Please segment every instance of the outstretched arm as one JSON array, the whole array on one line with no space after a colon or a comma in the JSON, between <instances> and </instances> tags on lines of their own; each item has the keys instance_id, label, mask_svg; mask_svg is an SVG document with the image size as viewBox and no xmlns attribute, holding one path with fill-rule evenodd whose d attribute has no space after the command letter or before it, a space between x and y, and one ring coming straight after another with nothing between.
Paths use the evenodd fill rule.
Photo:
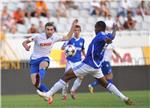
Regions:
<instances>
[{"instance_id":1,"label":"outstretched arm","mask_svg":"<svg viewBox=\"0 0 150 108\"><path fill-rule=\"evenodd\" d=\"M117 28L117 24L113 24L113 29L112 33L108 33L107 37L109 38L106 39L106 43L109 44L110 44L115 37L116 36L116 32L118 27Z\"/></svg>"},{"instance_id":2,"label":"outstretched arm","mask_svg":"<svg viewBox=\"0 0 150 108\"><path fill-rule=\"evenodd\" d=\"M113 24L113 29L112 33L113 39L115 38L117 29L117 27L118 29L117 24Z\"/></svg>"},{"instance_id":3,"label":"outstretched arm","mask_svg":"<svg viewBox=\"0 0 150 108\"><path fill-rule=\"evenodd\" d=\"M28 44L33 41L29 39L26 39L25 42L24 40L22 44L26 51L29 51L31 46L29 45Z\"/></svg>"},{"instance_id":4,"label":"outstretched arm","mask_svg":"<svg viewBox=\"0 0 150 108\"><path fill-rule=\"evenodd\" d=\"M74 32L75 26L77 25L78 21L78 19L75 19L73 22L69 32L68 32L67 36L64 36L62 40L64 41L67 40L71 39L72 36Z\"/></svg>"}]
</instances>

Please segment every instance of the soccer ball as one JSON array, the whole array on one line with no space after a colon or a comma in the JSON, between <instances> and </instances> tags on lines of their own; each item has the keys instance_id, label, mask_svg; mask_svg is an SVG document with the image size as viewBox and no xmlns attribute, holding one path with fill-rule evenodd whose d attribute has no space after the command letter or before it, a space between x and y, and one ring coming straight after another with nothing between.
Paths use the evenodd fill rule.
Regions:
<instances>
[{"instance_id":1,"label":"soccer ball","mask_svg":"<svg viewBox=\"0 0 150 108\"><path fill-rule=\"evenodd\" d=\"M75 55L76 51L76 50L75 46L71 45L67 45L65 48L65 53L67 57L71 57Z\"/></svg>"}]
</instances>

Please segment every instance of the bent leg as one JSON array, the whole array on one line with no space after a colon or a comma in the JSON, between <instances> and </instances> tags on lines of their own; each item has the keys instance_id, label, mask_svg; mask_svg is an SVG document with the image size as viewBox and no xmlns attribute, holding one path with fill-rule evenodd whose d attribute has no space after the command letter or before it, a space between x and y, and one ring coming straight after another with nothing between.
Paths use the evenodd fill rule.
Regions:
<instances>
[{"instance_id":1,"label":"bent leg","mask_svg":"<svg viewBox=\"0 0 150 108\"><path fill-rule=\"evenodd\" d=\"M112 78L113 80L113 75L111 71L110 73L109 73L106 75L105 76L106 79L109 83L113 83Z\"/></svg>"},{"instance_id":2,"label":"bent leg","mask_svg":"<svg viewBox=\"0 0 150 108\"><path fill-rule=\"evenodd\" d=\"M110 83L108 83L106 79L104 78L106 77L103 77L98 79L99 80L101 85L106 88L112 93L119 97L120 98L122 98L120 99L124 101L129 99L127 98L129 97L127 97L120 92L116 87L114 84Z\"/></svg>"},{"instance_id":3,"label":"bent leg","mask_svg":"<svg viewBox=\"0 0 150 108\"><path fill-rule=\"evenodd\" d=\"M73 84L73 85L70 91L73 91L74 92L78 89L82 82L83 78L84 77L77 77Z\"/></svg>"}]
</instances>

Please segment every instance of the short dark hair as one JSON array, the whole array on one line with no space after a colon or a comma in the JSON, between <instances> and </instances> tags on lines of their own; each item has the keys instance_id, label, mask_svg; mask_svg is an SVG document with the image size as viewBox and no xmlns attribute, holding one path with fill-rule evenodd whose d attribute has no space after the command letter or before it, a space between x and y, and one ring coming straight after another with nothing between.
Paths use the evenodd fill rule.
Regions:
<instances>
[{"instance_id":1,"label":"short dark hair","mask_svg":"<svg viewBox=\"0 0 150 108\"><path fill-rule=\"evenodd\" d=\"M98 21L97 23L96 21L95 27L99 27L102 31L105 31L106 27L106 25L104 21Z\"/></svg>"},{"instance_id":2,"label":"short dark hair","mask_svg":"<svg viewBox=\"0 0 150 108\"><path fill-rule=\"evenodd\" d=\"M79 28L81 32L81 26L80 25L76 25L75 28Z\"/></svg>"},{"instance_id":3,"label":"short dark hair","mask_svg":"<svg viewBox=\"0 0 150 108\"><path fill-rule=\"evenodd\" d=\"M53 26L54 28L54 23L53 22L49 22L45 24L45 28L48 26Z\"/></svg>"}]
</instances>

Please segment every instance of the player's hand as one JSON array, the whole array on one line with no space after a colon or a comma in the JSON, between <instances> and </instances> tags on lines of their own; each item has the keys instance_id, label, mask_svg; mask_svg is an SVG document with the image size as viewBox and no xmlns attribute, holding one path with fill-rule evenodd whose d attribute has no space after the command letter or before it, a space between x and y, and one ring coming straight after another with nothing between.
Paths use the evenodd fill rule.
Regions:
<instances>
[{"instance_id":1,"label":"player's hand","mask_svg":"<svg viewBox=\"0 0 150 108\"><path fill-rule=\"evenodd\" d=\"M30 51L30 47L32 46L28 45L30 46L26 45L24 47L26 51Z\"/></svg>"},{"instance_id":2,"label":"player's hand","mask_svg":"<svg viewBox=\"0 0 150 108\"><path fill-rule=\"evenodd\" d=\"M116 31L117 29L118 31L118 25L114 23L113 22L113 26L112 29Z\"/></svg>"},{"instance_id":3,"label":"player's hand","mask_svg":"<svg viewBox=\"0 0 150 108\"><path fill-rule=\"evenodd\" d=\"M75 19L72 24L74 26L76 26L78 23L78 19Z\"/></svg>"}]
</instances>

